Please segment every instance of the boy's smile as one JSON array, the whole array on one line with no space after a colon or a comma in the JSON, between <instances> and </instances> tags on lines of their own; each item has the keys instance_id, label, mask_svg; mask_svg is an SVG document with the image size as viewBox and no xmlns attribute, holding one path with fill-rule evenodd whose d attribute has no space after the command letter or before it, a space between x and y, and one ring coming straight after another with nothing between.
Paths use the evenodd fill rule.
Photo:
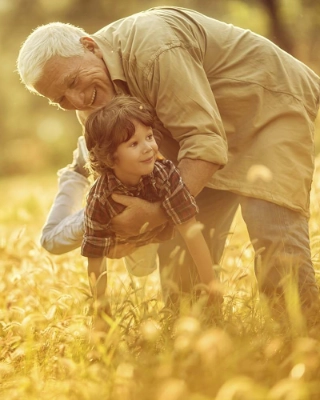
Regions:
<instances>
[{"instance_id":1,"label":"boy's smile","mask_svg":"<svg viewBox=\"0 0 320 400\"><path fill-rule=\"evenodd\" d=\"M134 120L133 121L135 128L135 133L128 141L124 142L119 145L115 154L115 162L113 168L115 174L120 181L127 185L134 186L138 184L142 176L149 174L153 171L155 161L157 156L158 148L157 144L154 138L152 128Z\"/></svg>"}]
</instances>

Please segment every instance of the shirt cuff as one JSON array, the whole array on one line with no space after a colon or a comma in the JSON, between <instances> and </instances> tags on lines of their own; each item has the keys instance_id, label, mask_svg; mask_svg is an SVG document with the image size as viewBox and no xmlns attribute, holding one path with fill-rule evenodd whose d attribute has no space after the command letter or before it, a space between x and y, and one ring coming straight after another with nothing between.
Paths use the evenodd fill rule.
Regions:
<instances>
[{"instance_id":1,"label":"shirt cuff","mask_svg":"<svg viewBox=\"0 0 320 400\"><path fill-rule=\"evenodd\" d=\"M209 162L215 164L223 166L227 164L228 158L228 150L226 141L220 136L197 135L195 136L191 136L180 141L180 149L178 155L178 162L180 162L182 158L197 159Z\"/></svg>"}]
</instances>

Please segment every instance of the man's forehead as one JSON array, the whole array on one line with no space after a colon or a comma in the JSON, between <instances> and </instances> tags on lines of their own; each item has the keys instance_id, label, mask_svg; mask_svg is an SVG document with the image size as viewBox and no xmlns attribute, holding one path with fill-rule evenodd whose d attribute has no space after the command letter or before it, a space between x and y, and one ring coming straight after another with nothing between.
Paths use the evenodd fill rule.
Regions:
<instances>
[{"instance_id":1,"label":"man's forehead","mask_svg":"<svg viewBox=\"0 0 320 400\"><path fill-rule=\"evenodd\" d=\"M63 90L67 83L71 78L72 72L72 61L62 57L57 56L53 56L50 60L47 61L43 68L43 73L41 77L38 81L34 86L37 91L42 95L48 98L52 103L57 103L60 98L63 94Z\"/></svg>"}]
</instances>

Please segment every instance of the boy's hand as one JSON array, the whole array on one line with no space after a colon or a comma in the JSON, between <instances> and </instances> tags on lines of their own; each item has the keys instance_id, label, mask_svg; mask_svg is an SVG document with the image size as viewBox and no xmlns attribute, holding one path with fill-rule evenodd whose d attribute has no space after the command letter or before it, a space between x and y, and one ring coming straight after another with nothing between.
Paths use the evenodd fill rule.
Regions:
<instances>
[{"instance_id":1,"label":"boy's hand","mask_svg":"<svg viewBox=\"0 0 320 400\"><path fill-rule=\"evenodd\" d=\"M208 305L219 305L221 306L224 300L223 295L222 286L218 279L213 279L207 287L208 301Z\"/></svg>"},{"instance_id":2,"label":"boy's hand","mask_svg":"<svg viewBox=\"0 0 320 400\"><path fill-rule=\"evenodd\" d=\"M209 291L208 296L208 301L207 303L210 307L211 305L216 306L222 306L224 300L222 294L216 291L215 292Z\"/></svg>"}]
</instances>

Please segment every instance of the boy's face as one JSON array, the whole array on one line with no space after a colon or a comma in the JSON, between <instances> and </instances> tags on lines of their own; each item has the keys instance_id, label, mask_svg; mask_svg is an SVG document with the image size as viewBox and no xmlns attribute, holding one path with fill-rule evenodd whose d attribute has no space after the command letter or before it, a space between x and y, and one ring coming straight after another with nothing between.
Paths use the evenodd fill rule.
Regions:
<instances>
[{"instance_id":1,"label":"boy's face","mask_svg":"<svg viewBox=\"0 0 320 400\"><path fill-rule=\"evenodd\" d=\"M118 147L114 157L115 160L113 168L115 174L120 181L127 185L133 186L138 184L141 176L149 174L153 171L155 161L157 157L158 147L154 138L152 128L144 125L134 120L132 121L135 126L135 133L128 141L121 143Z\"/></svg>"}]
</instances>

